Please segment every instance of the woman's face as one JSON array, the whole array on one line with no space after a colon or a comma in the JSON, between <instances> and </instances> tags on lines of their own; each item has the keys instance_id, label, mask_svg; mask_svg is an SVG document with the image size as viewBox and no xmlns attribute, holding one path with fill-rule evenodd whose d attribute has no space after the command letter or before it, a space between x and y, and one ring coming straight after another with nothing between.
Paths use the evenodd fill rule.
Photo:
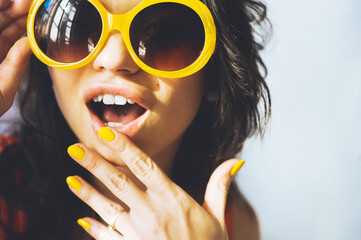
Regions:
<instances>
[{"instance_id":1,"label":"woman's face","mask_svg":"<svg viewBox=\"0 0 361 240\"><path fill-rule=\"evenodd\" d=\"M99 127L111 125L132 139L137 145L163 168L169 168L184 133L196 115L202 98L204 86L202 71L188 77L177 79L169 79L157 77L145 72L136 65L131 58L124 44L121 34L117 32L112 32L107 43L99 55L89 64L81 68L70 70L64 70L48 68L52 78L57 102L66 120L80 141L95 149L104 148L100 139L97 134ZM124 0L120 1L104 0L100 2L112 13L119 14L127 12L141 1L137 0ZM136 104L117 105L112 103L112 96L120 104L125 102L123 96ZM109 93L99 102L94 102L93 98L97 98Z\"/></svg>"}]
</instances>

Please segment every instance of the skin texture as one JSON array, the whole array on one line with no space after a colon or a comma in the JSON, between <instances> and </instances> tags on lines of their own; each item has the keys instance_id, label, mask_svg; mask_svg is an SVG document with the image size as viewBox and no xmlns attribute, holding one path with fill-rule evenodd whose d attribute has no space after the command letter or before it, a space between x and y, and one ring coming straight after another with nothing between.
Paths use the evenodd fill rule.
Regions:
<instances>
[{"instance_id":1,"label":"skin texture","mask_svg":"<svg viewBox=\"0 0 361 240\"><path fill-rule=\"evenodd\" d=\"M83 96L87 89L93 86L126 87L140 93L150 105L150 113L143 126L132 139L135 143L157 162L165 171L169 172L171 161L178 147L183 134L194 118L198 110L203 94L203 83L202 72L180 79L163 79L149 74L140 69L131 59L125 47L120 33L114 32L110 37L105 47L93 62L81 68L72 70L64 70L48 68L53 81L56 98L62 112L70 126L80 141L95 149L99 150L99 138L93 129L86 103Z\"/></svg>"},{"instance_id":2,"label":"skin texture","mask_svg":"<svg viewBox=\"0 0 361 240\"><path fill-rule=\"evenodd\" d=\"M114 86L130 88L141 94L151 106L150 113L144 125L132 139L136 145L142 149L157 162L165 172L169 171L183 134L194 118L197 112L203 96L204 86L203 72L201 71L191 76L180 79L172 79L160 78L149 74L140 69L132 60L126 48L119 32L112 32L106 45L98 56L89 64L79 69L69 70L61 70L53 68L48 68L53 81L56 98L62 112L70 126L80 141L95 149L100 150L99 141L89 119L89 115L83 95L90 86ZM123 14L142 1L126 1L116 2L109 0L100 1L112 14ZM114 157L107 155L108 159L114 162Z\"/></svg>"}]
</instances>

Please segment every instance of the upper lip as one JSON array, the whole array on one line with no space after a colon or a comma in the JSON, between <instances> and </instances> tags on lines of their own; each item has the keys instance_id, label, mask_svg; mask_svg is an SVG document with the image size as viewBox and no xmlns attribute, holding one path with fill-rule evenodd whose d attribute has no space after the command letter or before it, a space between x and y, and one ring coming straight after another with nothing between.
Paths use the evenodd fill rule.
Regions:
<instances>
[{"instance_id":1,"label":"upper lip","mask_svg":"<svg viewBox=\"0 0 361 240\"><path fill-rule=\"evenodd\" d=\"M146 109L150 109L151 107L151 103L144 98L144 93L141 93L133 88L131 88L127 86L121 85L123 86L112 84L95 84L85 89L84 94L84 99L86 103L89 103L95 97L99 95L105 94L120 95L135 102L136 103L140 106Z\"/></svg>"}]
</instances>

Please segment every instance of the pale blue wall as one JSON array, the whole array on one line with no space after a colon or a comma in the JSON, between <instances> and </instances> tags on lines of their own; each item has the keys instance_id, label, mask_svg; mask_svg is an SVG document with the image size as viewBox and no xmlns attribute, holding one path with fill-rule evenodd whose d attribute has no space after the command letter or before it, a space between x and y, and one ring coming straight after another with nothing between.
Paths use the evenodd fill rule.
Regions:
<instances>
[{"instance_id":1,"label":"pale blue wall","mask_svg":"<svg viewBox=\"0 0 361 240\"><path fill-rule=\"evenodd\" d=\"M274 27L274 33L267 49L263 54L269 69L268 82L272 93L273 115L269 130L263 142L258 139L248 142L240 157L248 161L237 178L242 190L257 211L261 225L263 240L361 240L361 58L361 0L327 1L268 0L267 3L271 20Z\"/></svg>"}]
</instances>

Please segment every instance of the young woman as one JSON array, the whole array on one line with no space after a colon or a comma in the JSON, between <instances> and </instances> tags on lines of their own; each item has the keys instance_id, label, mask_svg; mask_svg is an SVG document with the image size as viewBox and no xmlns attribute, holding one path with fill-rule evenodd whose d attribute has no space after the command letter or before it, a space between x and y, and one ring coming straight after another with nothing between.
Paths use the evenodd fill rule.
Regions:
<instances>
[{"instance_id":1,"label":"young woman","mask_svg":"<svg viewBox=\"0 0 361 240\"><path fill-rule=\"evenodd\" d=\"M0 239L86 239L91 237L100 239L260 239L256 214L231 181L245 162L233 158L241 151L245 140L252 135L263 131L270 115L269 91L261 71L266 70L259 53L264 46L256 40L257 28L266 22L266 8L262 3L251 0L142 0L127 1L101 0L33 0L0 0L0 59L5 59L0 70L0 114L5 113L12 104L16 91L22 95L20 110L25 124L11 136L2 136L0 162ZM30 57L30 71L22 89L17 88L28 67ZM258 111L257 105L263 100L264 113ZM27 21L27 37L17 40L24 34Z\"/></svg>"}]
</instances>

